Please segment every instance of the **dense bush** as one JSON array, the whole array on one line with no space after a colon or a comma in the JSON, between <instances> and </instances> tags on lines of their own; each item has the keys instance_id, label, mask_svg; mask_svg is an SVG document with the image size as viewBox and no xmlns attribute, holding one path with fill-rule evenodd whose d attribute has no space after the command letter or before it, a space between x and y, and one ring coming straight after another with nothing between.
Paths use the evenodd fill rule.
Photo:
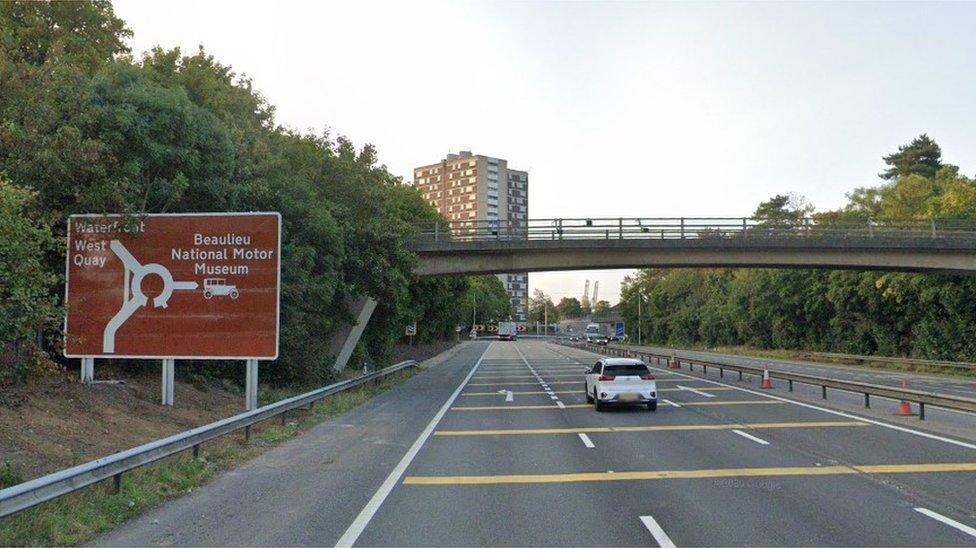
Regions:
<instances>
[{"instance_id":1,"label":"dense bush","mask_svg":"<svg viewBox=\"0 0 976 549\"><path fill-rule=\"evenodd\" d=\"M331 377L328 341L339 325L350 319L344 305L365 292L380 302L358 356L385 361L408 320L420 322L422 341L450 335L463 315L455 299L469 288L467 279L419 280L411 274L416 257L403 246L401 238L415 221L437 219L436 211L378 162L376 149L369 145L358 147L340 135L300 133L274 124L273 109L248 82L201 49L191 54L158 48L137 59L129 56L124 40L131 34L106 0L86 2L0 2L0 171L14 186L1 186L5 208L13 208L17 216L2 220L14 238L2 240L4 258L0 264L0 287L4 287L3 312L17 307L16 314L3 314L0 333L27 339L39 326L58 333L51 305L59 302L63 255L48 250L50 235L64 236L66 217L74 213L109 212L279 211L283 217L281 359L264 370L272 381L315 383ZM198 364L199 371L220 375L240 372L240 365ZM28 219L22 211L27 199L32 201ZM28 286L17 285L26 278L33 278Z\"/></svg>"}]
</instances>

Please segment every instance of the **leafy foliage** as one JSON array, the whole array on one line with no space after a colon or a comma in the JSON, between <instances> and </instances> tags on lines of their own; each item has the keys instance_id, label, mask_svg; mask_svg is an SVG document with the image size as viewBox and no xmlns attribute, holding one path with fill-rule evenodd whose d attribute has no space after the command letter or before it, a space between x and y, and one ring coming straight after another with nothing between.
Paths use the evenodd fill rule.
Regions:
<instances>
[{"instance_id":1,"label":"leafy foliage","mask_svg":"<svg viewBox=\"0 0 976 549\"><path fill-rule=\"evenodd\" d=\"M641 302L641 329L644 340L671 345L703 344L708 346L745 345L760 348L805 349L863 354L906 355L923 358L976 361L976 302L971 297L976 289L976 279L966 276L811 270L753 269L709 269L669 270L647 269L626 280L622 288L622 310L630 327L638 322L637 301ZM976 181L961 174L957 166L941 163L938 145L924 134L885 159L893 176L880 186L855 189L844 210L812 214L819 224L849 217L884 219L976 219ZM801 197L778 195L759 205L754 215L768 225L787 226L811 215L814 210Z\"/></svg>"},{"instance_id":2,"label":"leafy foliage","mask_svg":"<svg viewBox=\"0 0 976 549\"><path fill-rule=\"evenodd\" d=\"M283 217L281 359L264 370L272 382L317 383L331 379L330 335L351 318L345 306L363 293L374 297L379 304L355 359L387 360L407 321L419 321L421 340L447 337L464 316L456 297L470 290L467 279L417 279L412 273L416 258L401 242L413 222L439 218L416 190L404 185L380 163L372 145L358 147L342 135L301 133L274 125L274 110L248 81L201 49L190 54L158 47L138 59L129 58L125 40L131 33L105 0L83 2L8 2L0 4L0 169L13 184L2 187L4 208L14 212L3 221L17 238L3 239L16 263L0 271L3 305L20 311L2 317L3 337L27 338L37 326L57 331L51 307L62 299L52 281L63 269L63 255L49 250L51 235L63 235L68 215L87 212L242 211L279 211ZM240 376L239 364L205 363L194 368L210 375Z\"/></svg>"},{"instance_id":3,"label":"leafy foliage","mask_svg":"<svg viewBox=\"0 0 976 549\"><path fill-rule=\"evenodd\" d=\"M579 299L572 297L563 297L556 306L556 308L559 312L561 318L579 318L583 316L583 310Z\"/></svg>"}]
</instances>

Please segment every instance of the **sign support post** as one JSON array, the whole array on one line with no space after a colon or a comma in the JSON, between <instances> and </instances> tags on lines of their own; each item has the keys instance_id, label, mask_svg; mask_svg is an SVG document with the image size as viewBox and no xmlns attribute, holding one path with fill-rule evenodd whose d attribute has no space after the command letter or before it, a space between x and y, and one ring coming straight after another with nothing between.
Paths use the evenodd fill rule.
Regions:
<instances>
[{"instance_id":1,"label":"sign support post","mask_svg":"<svg viewBox=\"0 0 976 549\"><path fill-rule=\"evenodd\" d=\"M246 385L245 404L247 412L257 409L258 375L258 360L254 359L250 359L246 361Z\"/></svg>"},{"instance_id":2,"label":"sign support post","mask_svg":"<svg viewBox=\"0 0 976 549\"><path fill-rule=\"evenodd\" d=\"M94 382L94 357L81 357L81 382L86 384Z\"/></svg>"},{"instance_id":3,"label":"sign support post","mask_svg":"<svg viewBox=\"0 0 976 549\"><path fill-rule=\"evenodd\" d=\"M162 359L162 405L167 406L173 406L174 402L175 382L175 359Z\"/></svg>"}]
</instances>

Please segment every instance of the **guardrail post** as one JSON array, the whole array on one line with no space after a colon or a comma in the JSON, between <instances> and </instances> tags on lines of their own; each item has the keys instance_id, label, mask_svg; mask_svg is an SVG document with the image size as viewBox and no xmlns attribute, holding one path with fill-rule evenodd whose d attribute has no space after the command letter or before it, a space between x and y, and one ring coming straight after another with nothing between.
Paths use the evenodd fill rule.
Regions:
<instances>
[{"instance_id":1,"label":"guardrail post","mask_svg":"<svg viewBox=\"0 0 976 549\"><path fill-rule=\"evenodd\" d=\"M246 361L246 371L245 406L247 411L251 411L257 409L258 377L258 360L254 359L250 359Z\"/></svg>"},{"instance_id":2,"label":"guardrail post","mask_svg":"<svg viewBox=\"0 0 976 549\"><path fill-rule=\"evenodd\" d=\"M680 218L680 238L683 239L685 238L685 220L682 216L682 218Z\"/></svg>"},{"instance_id":3,"label":"guardrail post","mask_svg":"<svg viewBox=\"0 0 976 549\"><path fill-rule=\"evenodd\" d=\"M200 450L200 446L201 445L197 444L193 446L192 454L194 459L195 459L199 458Z\"/></svg>"},{"instance_id":4,"label":"guardrail post","mask_svg":"<svg viewBox=\"0 0 976 549\"><path fill-rule=\"evenodd\" d=\"M162 374L161 395L162 405L167 406L173 406L174 402L175 382L175 359L162 359Z\"/></svg>"},{"instance_id":5,"label":"guardrail post","mask_svg":"<svg viewBox=\"0 0 976 549\"><path fill-rule=\"evenodd\" d=\"M439 222L435 221L434 226L434 242L438 242L439 232Z\"/></svg>"},{"instance_id":6,"label":"guardrail post","mask_svg":"<svg viewBox=\"0 0 976 549\"><path fill-rule=\"evenodd\" d=\"M823 385L822 388L822 399L826 399L827 397L827 389L826 385Z\"/></svg>"},{"instance_id":7,"label":"guardrail post","mask_svg":"<svg viewBox=\"0 0 976 549\"><path fill-rule=\"evenodd\" d=\"M747 233L747 218L743 217L742 220L742 233L744 237Z\"/></svg>"},{"instance_id":8,"label":"guardrail post","mask_svg":"<svg viewBox=\"0 0 976 549\"><path fill-rule=\"evenodd\" d=\"M251 436L251 425L247 425L246 427L245 425L245 442L250 442Z\"/></svg>"},{"instance_id":9,"label":"guardrail post","mask_svg":"<svg viewBox=\"0 0 976 549\"><path fill-rule=\"evenodd\" d=\"M738 380L741 381L743 380L743 373L740 369L738 372Z\"/></svg>"},{"instance_id":10,"label":"guardrail post","mask_svg":"<svg viewBox=\"0 0 976 549\"><path fill-rule=\"evenodd\" d=\"M932 238L936 238L936 223L935 219L931 219L931 234Z\"/></svg>"},{"instance_id":11,"label":"guardrail post","mask_svg":"<svg viewBox=\"0 0 976 549\"><path fill-rule=\"evenodd\" d=\"M793 380L791 379L789 380L788 381L788 392L793 392Z\"/></svg>"},{"instance_id":12,"label":"guardrail post","mask_svg":"<svg viewBox=\"0 0 976 549\"><path fill-rule=\"evenodd\" d=\"M81 358L81 365L80 378L81 382L86 384L94 382L94 357Z\"/></svg>"},{"instance_id":13,"label":"guardrail post","mask_svg":"<svg viewBox=\"0 0 976 549\"><path fill-rule=\"evenodd\" d=\"M925 403L923 402L919 402L919 419L924 421L925 417Z\"/></svg>"},{"instance_id":14,"label":"guardrail post","mask_svg":"<svg viewBox=\"0 0 976 549\"><path fill-rule=\"evenodd\" d=\"M720 378L724 378L724 368L720 367L719 369L720 371Z\"/></svg>"},{"instance_id":15,"label":"guardrail post","mask_svg":"<svg viewBox=\"0 0 976 549\"><path fill-rule=\"evenodd\" d=\"M112 494L118 494L121 490L122 473L118 473L113 476L113 483Z\"/></svg>"},{"instance_id":16,"label":"guardrail post","mask_svg":"<svg viewBox=\"0 0 976 549\"><path fill-rule=\"evenodd\" d=\"M622 218L618 218L618 238L621 239L623 238L622 231Z\"/></svg>"},{"instance_id":17,"label":"guardrail post","mask_svg":"<svg viewBox=\"0 0 976 549\"><path fill-rule=\"evenodd\" d=\"M866 408L870 408L870 394L865 392L864 397L864 407Z\"/></svg>"}]
</instances>

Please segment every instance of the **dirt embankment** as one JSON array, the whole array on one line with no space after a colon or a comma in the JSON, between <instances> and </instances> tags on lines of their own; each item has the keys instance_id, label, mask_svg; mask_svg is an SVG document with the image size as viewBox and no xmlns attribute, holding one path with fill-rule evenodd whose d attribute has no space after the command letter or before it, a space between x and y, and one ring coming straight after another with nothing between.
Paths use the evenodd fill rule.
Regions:
<instances>
[{"instance_id":1,"label":"dirt embankment","mask_svg":"<svg viewBox=\"0 0 976 549\"><path fill-rule=\"evenodd\" d=\"M96 367L96 378L124 379L124 383L98 383L86 386L77 381L77 370L55 376L24 386L0 389L0 474L12 471L23 481L104 456L242 412L244 403L242 392L230 385L218 382L190 383L176 380L174 407L160 405L161 380L159 374L133 376L113 375ZM453 346L454 341L414 346L400 345L394 351L395 362L410 359L425 360Z\"/></svg>"},{"instance_id":2,"label":"dirt embankment","mask_svg":"<svg viewBox=\"0 0 976 549\"><path fill-rule=\"evenodd\" d=\"M28 386L5 389L0 395L0 466L7 461L25 480L126 449L237 413L242 410L243 397L214 383L196 385L178 381L175 388L176 406L168 407L160 405L160 376L143 376L125 379L125 383L81 385L73 374L46 379Z\"/></svg>"}]
</instances>

